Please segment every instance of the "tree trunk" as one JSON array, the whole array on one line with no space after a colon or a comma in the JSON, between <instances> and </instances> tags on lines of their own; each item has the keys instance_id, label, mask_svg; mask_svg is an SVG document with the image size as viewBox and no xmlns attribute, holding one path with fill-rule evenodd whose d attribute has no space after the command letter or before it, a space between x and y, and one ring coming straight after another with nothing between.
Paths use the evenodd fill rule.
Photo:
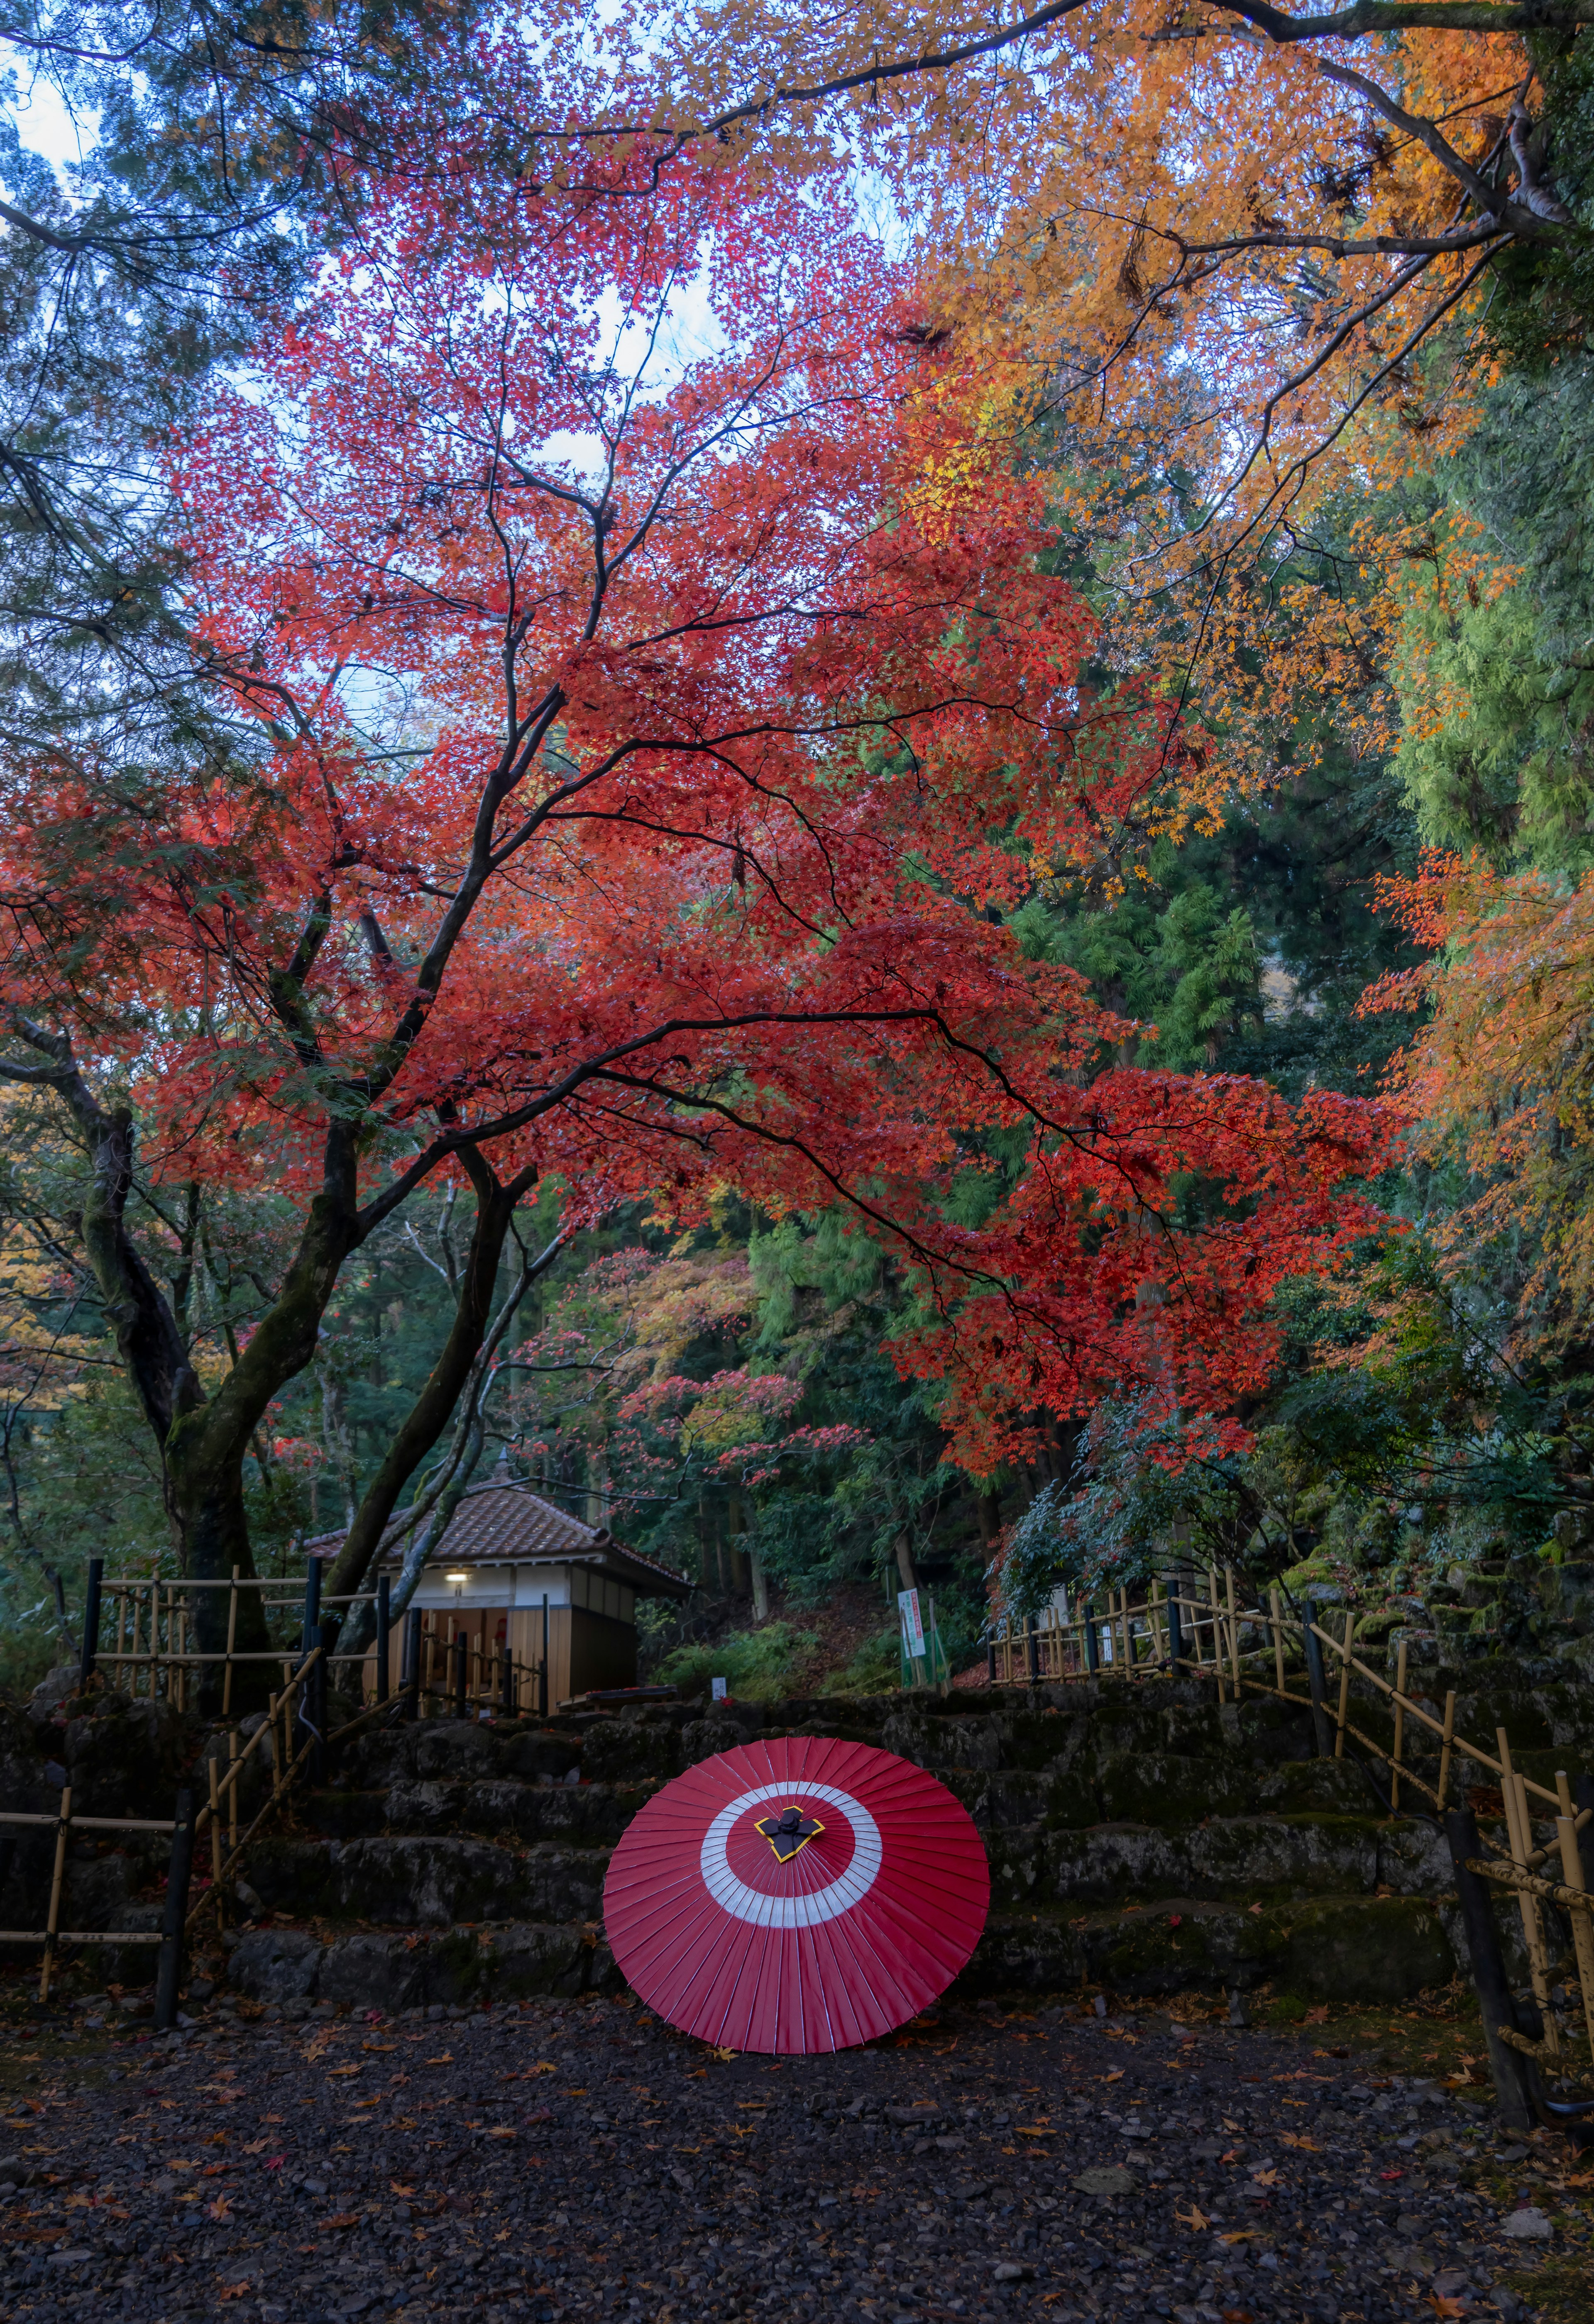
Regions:
<instances>
[{"instance_id":1,"label":"tree trunk","mask_svg":"<svg viewBox=\"0 0 1594 2324\"><path fill-rule=\"evenodd\" d=\"M912 1553L910 1538L906 1529L897 1532L894 1545L895 1555L901 1588L904 1591L913 1591L919 1586Z\"/></svg>"},{"instance_id":2,"label":"tree trunk","mask_svg":"<svg viewBox=\"0 0 1594 2324\"><path fill-rule=\"evenodd\" d=\"M244 1500L243 1471L253 1436L274 1395L310 1360L339 1268L358 1238L355 1134L338 1122L328 1133L322 1177L282 1289L211 1399L206 1399L172 1305L147 1267L127 1231L126 1206L134 1184L134 1130L130 1107L101 1104L79 1074L68 1037L18 1021L17 1029L46 1063L35 1068L7 1067L8 1076L50 1085L68 1109L89 1160L89 1180L80 1225L85 1252L113 1327L122 1364L161 1452L164 1499L185 1578L196 1581L255 1580ZM201 1652L219 1653L227 1646L228 1591L209 1588L195 1591L194 1646ZM235 1646L239 1653L263 1653L272 1643L257 1591L240 1592ZM264 1665L246 1665L235 1675L234 1702L263 1697L270 1683ZM202 1703L220 1691L220 1678L200 1687Z\"/></svg>"},{"instance_id":3,"label":"tree trunk","mask_svg":"<svg viewBox=\"0 0 1594 2324\"><path fill-rule=\"evenodd\" d=\"M524 1178L504 1187L485 1163L473 1156L467 1161L477 1194L477 1217L459 1283L455 1313L447 1339L422 1388L393 1440L355 1516L327 1584L329 1596L351 1595L362 1588L403 1489L450 1422L480 1349L491 1315L500 1264L514 1211L526 1188Z\"/></svg>"}]
</instances>

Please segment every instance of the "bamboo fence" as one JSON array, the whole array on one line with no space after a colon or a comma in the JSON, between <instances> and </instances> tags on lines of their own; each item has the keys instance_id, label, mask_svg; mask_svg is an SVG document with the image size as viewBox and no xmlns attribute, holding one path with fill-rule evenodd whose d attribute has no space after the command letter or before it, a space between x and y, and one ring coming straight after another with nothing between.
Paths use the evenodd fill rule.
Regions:
<instances>
[{"instance_id":1,"label":"bamboo fence","mask_svg":"<svg viewBox=\"0 0 1594 2324\"><path fill-rule=\"evenodd\" d=\"M60 1923L69 1847L72 1833L153 1831L170 1835L176 1829L175 1820L116 1818L74 1815L71 1785L63 1786L57 1812L0 1811L0 1825L9 1829L52 1829L55 1834L52 1872L45 1929L40 1931L0 1930L0 1944L40 1945L43 1948L38 1999L42 2005L48 2001L58 1950L64 1945L94 1944L160 1945L163 1937L160 1931L62 1931Z\"/></svg>"},{"instance_id":2,"label":"bamboo fence","mask_svg":"<svg viewBox=\"0 0 1594 2324\"><path fill-rule=\"evenodd\" d=\"M1071 1683L1113 1674L1131 1680L1176 1673L1214 1680L1219 1702L1256 1695L1310 1711L1318 1727L1319 1748L1343 1760L1348 1743L1381 1762L1388 1774L1390 1812L1398 1812L1403 1787L1427 1801L1435 1818L1445 1814L1459 1762L1469 1761L1499 1781L1504 1836L1490 1833L1480 1843L1491 1852L1467 1859L1466 1868L1516 1895L1532 1989L1543 2030L1540 2042L1504 2026L1499 2037L1542 2066L1564 2070L1563 2032L1551 1997L1558 1973L1543 1917L1546 1904L1562 1909L1571 1927L1571 1971L1581 1998L1584 2034L1594 2061L1594 1904L1579 1842L1594 1808L1575 1806L1567 1772L1558 1770L1552 1790L1515 1767L1507 1730L1497 1728L1492 1751L1457 1730L1455 1691L1447 1691L1441 1717L1408 1691L1408 1645L1398 1643L1394 1682L1355 1653L1355 1609L1318 1619L1285 1613L1275 1588L1265 1607L1243 1607L1234 1570L1153 1582L1142 1602L1132 1605L1127 1591L1109 1591L1105 1609L1087 1604L1067 1617L1055 1608L990 1641L987 1665L992 1683ZM1393 1744L1377 1740L1352 1718L1354 1679L1392 1712ZM1437 1748L1437 1775L1432 1781L1413 1764L1410 1748L1415 1733ZM1553 1825L1553 1841L1535 1847L1534 1821ZM1332 1657L1338 1683L1331 1700L1323 1651ZM1542 1877L1552 1859L1560 1866L1560 1880ZM1306 1692L1289 1683L1296 1671L1304 1671Z\"/></svg>"},{"instance_id":3,"label":"bamboo fence","mask_svg":"<svg viewBox=\"0 0 1594 2324\"><path fill-rule=\"evenodd\" d=\"M296 1660L324 1609L385 1604L381 1591L323 1599L317 1589L283 1595L283 1583L242 1577L236 1570L230 1579L173 1581L136 1577L106 1578L97 1582L91 1601L97 1637L85 1655L85 1676L97 1666L115 1690L136 1699L164 1700L182 1712L195 1707L195 1678L208 1669L221 1668L220 1716L232 1716L235 1672L247 1666L275 1666L285 1694ZM449 1612L428 1628L411 1613L407 1662L399 1692L411 1694L417 1713L467 1715L487 1710L514 1710L524 1701L545 1706L545 1663L527 1663L485 1643L465 1618ZM280 1646L246 1652L236 1647L240 1598L245 1591L257 1591L266 1619L288 1618L301 1638ZM226 1646L206 1652L197 1648L194 1591L222 1589L228 1592ZM348 1673L375 1665L372 1708L388 1701L386 1625L384 1620L374 1649L326 1655L327 1668Z\"/></svg>"}]
</instances>

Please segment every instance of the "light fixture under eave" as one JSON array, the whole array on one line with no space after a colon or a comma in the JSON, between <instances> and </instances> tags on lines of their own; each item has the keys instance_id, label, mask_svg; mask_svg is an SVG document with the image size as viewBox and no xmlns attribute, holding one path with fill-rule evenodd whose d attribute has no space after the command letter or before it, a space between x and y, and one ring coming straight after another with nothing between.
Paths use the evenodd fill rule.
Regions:
<instances>
[{"instance_id":1,"label":"light fixture under eave","mask_svg":"<svg viewBox=\"0 0 1594 2324\"><path fill-rule=\"evenodd\" d=\"M470 1578L468 1572L450 1572L445 1576L449 1581L458 1583L463 1583Z\"/></svg>"}]
</instances>

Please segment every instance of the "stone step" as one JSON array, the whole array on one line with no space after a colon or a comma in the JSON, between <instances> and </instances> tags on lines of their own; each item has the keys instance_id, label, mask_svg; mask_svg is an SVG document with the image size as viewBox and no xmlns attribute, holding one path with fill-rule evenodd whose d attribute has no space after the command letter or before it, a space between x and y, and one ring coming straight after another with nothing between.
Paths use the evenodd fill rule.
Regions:
<instances>
[{"instance_id":1,"label":"stone step","mask_svg":"<svg viewBox=\"0 0 1594 2324\"><path fill-rule=\"evenodd\" d=\"M1453 1899L1325 1895L1259 1911L1195 1898L1166 1898L1144 1910L1100 1909L1077 1915L1052 1908L1025 1914L994 1911L965 1978L975 1990L1046 1992L1097 1982L1117 1996L1136 1997L1270 1983L1274 1993L1315 2001L1395 2003L1464 1973L1465 1947Z\"/></svg>"},{"instance_id":2,"label":"stone step","mask_svg":"<svg viewBox=\"0 0 1594 2324\"><path fill-rule=\"evenodd\" d=\"M1337 1816L1265 1816L1213 1819L1179 1832L1123 1822L1061 1831L1037 1824L991 1828L986 1834L996 1907L1044 1905L1102 1906L1128 1896L1146 1904L1167 1897L1280 1902L1325 1893L1372 1895L1382 1886L1405 1896L1440 1893L1449 1884L1449 1861L1442 1838L1430 1823ZM635 1794L611 1795L609 1815L595 1814L583 1841L520 1839L517 1817L547 1795L534 1786L471 1786L464 1805L504 1812L495 1823L346 1838L288 1835L263 1840L251 1854L250 1884L268 1910L411 1929L504 1920L561 1921L601 1915L603 1882L610 1851L601 1830Z\"/></svg>"},{"instance_id":3,"label":"stone step","mask_svg":"<svg viewBox=\"0 0 1594 2324\"><path fill-rule=\"evenodd\" d=\"M492 1927L449 1928L422 1932L370 1930L327 1933L291 1926L244 1931L229 1952L227 1994L273 2006L317 2000L395 2012L413 2007L479 2006L546 1993L571 1997L597 1988L619 1989L619 1980L599 1930L586 1922L554 1924L509 1921Z\"/></svg>"},{"instance_id":4,"label":"stone step","mask_svg":"<svg viewBox=\"0 0 1594 2324\"><path fill-rule=\"evenodd\" d=\"M1451 1979L1461 1941L1451 1907L1422 1897L1376 1898L1330 1894L1260 1912L1199 1898L1170 1898L1149 1909L994 1914L957 1991L1048 1994L1095 1982L1123 1999L1271 1983L1274 1995L1391 2004ZM273 2006L320 2000L396 2011L412 2007L488 2006L544 1993L571 1995L619 1986L613 1960L594 1923L507 1923L407 1932L387 1930L338 1932L286 1927L243 1932L230 1950L229 1993Z\"/></svg>"},{"instance_id":5,"label":"stone step","mask_svg":"<svg viewBox=\"0 0 1594 2324\"><path fill-rule=\"evenodd\" d=\"M992 1875L993 1909L1019 1904L1109 1905L1130 1896L1142 1903L1180 1896L1272 1903L1329 1893L1372 1895L1382 1886L1404 1895L1435 1895L1450 1884L1450 1864L1443 1836L1429 1822L1331 1816L1272 1816L1213 1818L1197 1828L1175 1831L1125 1823L1097 1826L1086 1831L1001 1829L986 1834Z\"/></svg>"},{"instance_id":6,"label":"stone step","mask_svg":"<svg viewBox=\"0 0 1594 2324\"><path fill-rule=\"evenodd\" d=\"M576 1849L544 1844L513 1849L489 1840L458 1835L396 1836L343 1840L282 1837L264 1840L251 1851L248 1881L266 1910L301 1918L365 1922L394 1930L435 1929L494 1922L562 1923L600 1918L607 1849Z\"/></svg>"}]
</instances>

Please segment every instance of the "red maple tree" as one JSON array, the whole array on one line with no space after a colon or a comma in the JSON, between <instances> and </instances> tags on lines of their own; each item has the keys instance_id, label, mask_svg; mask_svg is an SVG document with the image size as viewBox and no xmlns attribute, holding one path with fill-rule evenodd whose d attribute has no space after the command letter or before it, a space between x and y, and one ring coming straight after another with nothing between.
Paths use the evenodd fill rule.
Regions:
<instances>
[{"instance_id":1,"label":"red maple tree","mask_svg":"<svg viewBox=\"0 0 1594 2324\"><path fill-rule=\"evenodd\" d=\"M1076 684L1093 624L1078 595L1043 569L1052 541L1042 483L1005 470L984 429L983 383L915 327L911 286L853 226L840 179L790 189L719 154L653 152L638 141L583 155L580 182L542 187L438 167L373 190L357 240L169 466L183 517L192 673L227 709L232 736L138 778L81 747L11 769L9 1045L0 1072L55 1088L95 1161L83 1235L162 1454L190 1572L250 1571L241 1477L251 1437L276 1391L308 1361L340 1267L374 1228L435 1173L464 1170L477 1193L476 1240L456 1323L414 1415L363 1504L330 1587L357 1588L408 1475L444 1425L477 1347L514 1205L552 1176L577 1221L649 1189L683 1214L727 1180L770 1211L841 1201L895 1248L922 1286L924 1322L900 1360L948 1377L955 1449L978 1470L1022 1440L1026 1412L1068 1409L1127 1374L1182 1398L1227 1400L1266 1370L1268 1294L1362 1218L1342 1185L1382 1156L1376 1113L1324 1098L1294 1113L1255 1084L1129 1072L1092 1076L1101 1043L1125 1037L1070 972L1031 962L982 908L1020 899L1031 864L1164 777L1167 715L1132 689L1089 713ZM298 1192L303 1225L275 1298L211 1393L125 1225L137 1117L168 1176ZM979 1230L948 1224L947 1182L990 1154L1025 1157Z\"/></svg>"}]
</instances>

